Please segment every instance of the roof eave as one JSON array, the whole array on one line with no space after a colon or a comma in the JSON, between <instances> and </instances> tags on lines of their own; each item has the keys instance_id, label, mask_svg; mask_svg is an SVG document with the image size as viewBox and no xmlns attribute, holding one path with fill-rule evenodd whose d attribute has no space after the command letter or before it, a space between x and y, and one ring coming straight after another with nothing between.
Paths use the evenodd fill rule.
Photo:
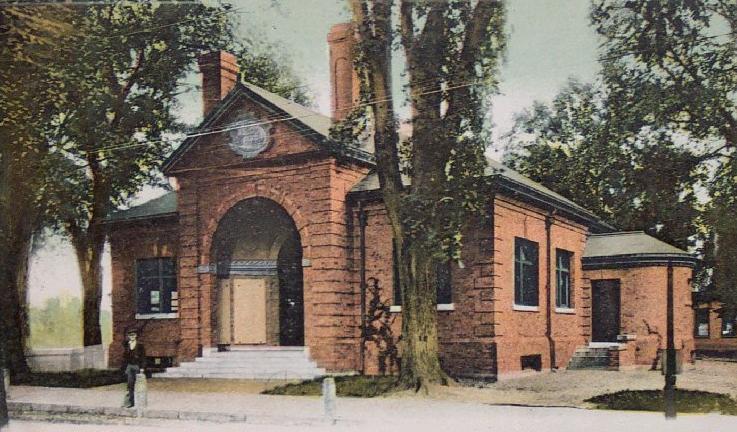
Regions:
<instances>
[{"instance_id":1,"label":"roof eave","mask_svg":"<svg viewBox=\"0 0 737 432\"><path fill-rule=\"evenodd\" d=\"M538 191L528 186L498 174L492 174L493 179L502 192L507 192L509 195L540 207L555 210L561 214L575 221L580 222L587 226L594 232L609 232L617 230L613 226L601 220L592 213L582 209L578 209L561 200Z\"/></svg>"},{"instance_id":2,"label":"roof eave","mask_svg":"<svg viewBox=\"0 0 737 432\"><path fill-rule=\"evenodd\" d=\"M127 218L107 218L100 222L104 225L116 225L129 223L133 223L144 222L152 220L165 219L169 218L178 219L178 212L166 212L168 213L163 213L151 215L139 216Z\"/></svg>"},{"instance_id":3,"label":"roof eave","mask_svg":"<svg viewBox=\"0 0 737 432\"><path fill-rule=\"evenodd\" d=\"M639 253L637 254L623 254L606 256L582 257L582 265L584 270L616 269L636 267L655 266L666 266L670 265L684 267L694 268L700 259L688 253Z\"/></svg>"}]
</instances>

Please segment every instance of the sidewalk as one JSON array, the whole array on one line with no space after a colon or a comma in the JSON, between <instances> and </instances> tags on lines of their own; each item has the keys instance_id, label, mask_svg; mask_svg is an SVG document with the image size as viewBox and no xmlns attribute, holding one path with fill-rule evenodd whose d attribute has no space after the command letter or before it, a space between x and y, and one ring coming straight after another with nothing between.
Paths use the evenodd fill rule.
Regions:
<instances>
[{"instance_id":1,"label":"sidewalk","mask_svg":"<svg viewBox=\"0 0 737 432\"><path fill-rule=\"evenodd\" d=\"M82 389L25 386L12 386L8 403L11 416L45 415L50 416L78 415L91 416L129 418L143 417L152 419L205 421L221 423L232 422L295 424L325 422L322 401L316 397L292 397L223 393L191 393L156 391L148 391L148 406L139 413L135 408L121 408L124 391L109 387Z\"/></svg>"},{"instance_id":2,"label":"sidewalk","mask_svg":"<svg viewBox=\"0 0 737 432\"><path fill-rule=\"evenodd\" d=\"M437 400L409 396L370 399L338 398L335 425L325 419L321 399L316 397L269 396L253 394L148 391L149 406L139 418L135 409L119 408L123 395L117 388L76 389L12 386L10 399L11 418L46 422L60 420L94 423L114 423L141 427L157 422L181 421L181 425L170 430L203 430L190 425L207 425L214 430L240 430L248 425L250 430L329 430L372 431L415 430L448 432L497 430L502 426L505 431L556 430L598 432L627 430L635 426L640 430L673 432L701 430L718 431L733 431L737 421L735 417L712 415L680 415L677 421L665 421L660 413L601 411L572 408L558 408L490 405L474 401L459 401Z\"/></svg>"}]
</instances>

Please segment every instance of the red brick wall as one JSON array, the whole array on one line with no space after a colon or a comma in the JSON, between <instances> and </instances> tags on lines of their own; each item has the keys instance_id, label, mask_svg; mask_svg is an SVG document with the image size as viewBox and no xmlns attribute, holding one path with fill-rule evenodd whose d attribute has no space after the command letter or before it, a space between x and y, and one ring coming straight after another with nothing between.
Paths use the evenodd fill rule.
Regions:
<instances>
[{"instance_id":1,"label":"red brick wall","mask_svg":"<svg viewBox=\"0 0 737 432\"><path fill-rule=\"evenodd\" d=\"M148 223L122 224L114 226L109 235L109 239L111 247L112 279L113 288L112 293L113 339L110 348L110 366L119 366L122 360L122 344L125 339L125 331L132 326L143 330L139 338L144 344L147 356L176 356L179 339L179 323L177 319L135 320L136 306L136 281L135 264L137 259L160 257L178 257L177 230L178 226L176 220L172 219L163 220L159 219Z\"/></svg>"},{"instance_id":2,"label":"red brick wall","mask_svg":"<svg viewBox=\"0 0 737 432\"><path fill-rule=\"evenodd\" d=\"M620 279L621 310L620 314L621 334L632 334L636 336L635 340L627 343L634 346L634 362L638 365L651 365L656 360L657 350L666 348L667 281L667 266L649 266L632 268L597 270L586 270L585 277L590 280L607 279ZM693 314L690 283L692 276L692 269L685 267L674 267L674 276L675 347L682 350L684 359L689 359L694 348L693 327Z\"/></svg>"},{"instance_id":3,"label":"red brick wall","mask_svg":"<svg viewBox=\"0 0 737 432\"><path fill-rule=\"evenodd\" d=\"M502 196L497 196L494 202L494 236L495 246L493 263L494 281L494 317L495 315L498 370L500 375L521 371L521 356L541 355L543 369L551 366L550 343L546 335L547 322L546 313L547 252L546 219L547 214L541 210ZM551 232L550 291L551 323L557 367L565 367L576 347L583 345L590 332L590 287L584 279L581 264L581 259L585 245L587 232L585 227L554 215L552 219ZM539 307L535 311L518 310L514 304L514 278L515 236L537 242L539 257ZM556 247L573 253L571 265L573 311L555 311L556 290L555 261Z\"/></svg>"},{"instance_id":4,"label":"red brick wall","mask_svg":"<svg viewBox=\"0 0 737 432\"><path fill-rule=\"evenodd\" d=\"M438 331L441 361L446 371L456 376L493 376L496 372L494 330L491 266L492 242L491 227L479 221L467 234L464 248L462 269L454 263L451 267L453 311L438 311ZM380 289L377 302L387 308L393 304L393 267L391 227L383 205L378 202L366 203L367 222L366 233L366 274L370 289L372 279L377 280ZM385 327L384 337L366 341L365 373L372 374L397 372L399 366L386 359L387 348L394 344L398 344L401 333L401 311L379 310L372 307L373 296L369 289L366 307L369 315L379 318L373 323L375 328ZM353 285L355 291L360 293L359 266L359 236L358 213L354 206L352 226L353 238L352 266L354 270ZM360 337L359 328L355 337Z\"/></svg>"},{"instance_id":5,"label":"red brick wall","mask_svg":"<svg viewBox=\"0 0 737 432\"><path fill-rule=\"evenodd\" d=\"M349 284L346 226L345 194L366 171L359 168L339 165L334 159L307 160L284 167L252 168L241 173L229 172L227 178L220 175L203 175L180 177L180 196L181 245L193 245L184 254L180 270L182 277L182 357L191 358L197 354L197 345L211 346L214 340L215 324L215 307L214 278L210 274L196 274L196 266L211 263L210 252L212 237L221 218L234 205L240 201L256 197L268 198L282 206L293 219L301 237L303 256L312 265L304 268L305 342L315 360L322 366L333 370L356 369L356 341L354 336L357 316L354 309L356 298ZM197 322L198 308L202 309L203 321Z\"/></svg>"},{"instance_id":6,"label":"red brick wall","mask_svg":"<svg viewBox=\"0 0 737 432\"><path fill-rule=\"evenodd\" d=\"M717 302L712 302L698 305L699 309L709 309L709 337L694 337L695 350L730 352L737 352L737 338L733 337L722 337L722 320L716 310L721 307L721 303Z\"/></svg>"}]
</instances>

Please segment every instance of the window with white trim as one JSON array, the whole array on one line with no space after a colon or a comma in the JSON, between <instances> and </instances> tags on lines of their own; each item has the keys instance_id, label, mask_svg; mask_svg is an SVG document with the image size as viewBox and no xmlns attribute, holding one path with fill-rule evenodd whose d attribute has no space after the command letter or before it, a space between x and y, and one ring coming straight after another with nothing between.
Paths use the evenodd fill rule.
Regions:
<instances>
[{"instance_id":1,"label":"window with white trim","mask_svg":"<svg viewBox=\"0 0 737 432\"><path fill-rule=\"evenodd\" d=\"M514 301L515 305L524 306L539 306L539 291L538 282L539 276L538 243L523 238L515 237L515 290Z\"/></svg>"},{"instance_id":2,"label":"window with white trim","mask_svg":"<svg viewBox=\"0 0 737 432\"><path fill-rule=\"evenodd\" d=\"M137 314L153 314L176 313L178 309L178 298L176 274L176 260L171 257L140 259L136 261L136 284Z\"/></svg>"},{"instance_id":3,"label":"window with white trim","mask_svg":"<svg viewBox=\"0 0 737 432\"><path fill-rule=\"evenodd\" d=\"M561 249L556 249L556 307L561 308L572 308L571 270L572 252Z\"/></svg>"}]
</instances>

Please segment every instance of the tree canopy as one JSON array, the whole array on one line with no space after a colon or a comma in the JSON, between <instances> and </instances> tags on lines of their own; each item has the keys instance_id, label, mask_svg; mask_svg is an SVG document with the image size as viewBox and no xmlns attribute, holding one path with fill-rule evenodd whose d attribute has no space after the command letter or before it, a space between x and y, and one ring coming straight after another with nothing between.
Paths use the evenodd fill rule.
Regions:
<instances>
[{"instance_id":1,"label":"tree canopy","mask_svg":"<svg viewBox=\"0 0 737 432\"><path fill-rule=\"evenodd\" d=\"M620 101L604 88L571 80L550 104L537 103L530 109L517 116L515 127L507 136L508 145L505 162L521 172L593 211L607 221L624 230L643 230L663 240L683 248L692 245L700 221L699 202L696 189L706 178L700 159L693 151L682 145L672 131L635 124L619 112Z\"/></svg>"}]
</instances>

